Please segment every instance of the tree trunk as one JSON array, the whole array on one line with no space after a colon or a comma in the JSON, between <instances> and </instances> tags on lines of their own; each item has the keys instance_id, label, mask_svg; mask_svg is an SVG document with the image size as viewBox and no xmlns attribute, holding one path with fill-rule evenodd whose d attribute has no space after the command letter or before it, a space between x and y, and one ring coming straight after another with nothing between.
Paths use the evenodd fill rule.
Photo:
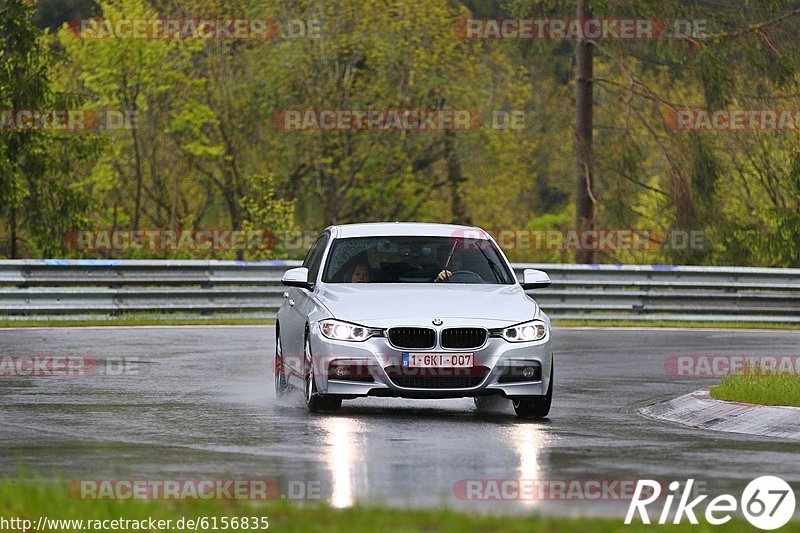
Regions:
<instances>
[{"instance_id":1,"label":"tree trunk","mask_svg":"<svg viewBox=\"0 0 800 533\"><path fill-rule=\"evenodd\" d=\"M143 183L142 166L139 140L137 132L135 128L131 129L134 143L135 173L136 175L136 187L134 213L133 227L134 231L139 229L141 208L141 200Z\"/></svg>"},{"instance_id":2,"label":"tree trunk","mask_svg":"<svg viewBox=\"0 0 800 533\"><path fill-rule=\"evenodd\" d=\"M594 205L591 193L593 158L593 44L589 41L579 40L576 46L576 181L575 215L576 231L586 231L594 228ZM577 19L583 19L591 18L590 0L577 0ZM590 250L576 252L576 263L593 263L595 254Z\"/></svg>"},{"instance_id":3,"label":"tree trunk","mask_svg":"<svg viewBox=\"0 0 800 533\"><path fill-rule=\"evenodd\" d=\"M10 259L17 259L18 254L17 245L17 228L16 211L16 207L12 207L9 212L10 245L9 253Z\"/></svg>"},{"instance_id":4,"label":"tree trunk","mask_svg":"<svg viewBox=\"0 0 800 533\"><path fill-rule=\"evenodd\" d=\"M456 224L468 224L469 220L467 219L466 212L462 197L461 185L465 180L462 174L461 165L455 150L455 133L451 130L445 131L445 154L447 165L447 177L451 195L451 223Z\"/></svg>"}]
</instances>

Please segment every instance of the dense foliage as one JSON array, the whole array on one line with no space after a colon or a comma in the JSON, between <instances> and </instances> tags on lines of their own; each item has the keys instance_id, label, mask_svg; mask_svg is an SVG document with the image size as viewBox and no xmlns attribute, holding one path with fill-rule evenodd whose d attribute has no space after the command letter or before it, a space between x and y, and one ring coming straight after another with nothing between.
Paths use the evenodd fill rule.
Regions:
<instances>
[{"instance_id":1,"label":"dense foliage","mask_svg":"<svg viewBox=\"0 0 800 533\"><path fill-rule=\"evenodd\" d=\"M465 40L458 35L459 21L465 18L574 18L575 1L533 0L454 1L450 0L41 0L36 6L23 0L0 0L0 112L23 109L84 109L101 118L99 127L70 132L0 127L0 257L298 257L304 251L279 239L269 251L137 251L87 252L68 248L65 235L85 228L172 229L264 229L280 236L291 230L316 231L332 223L403 220L467 223L498 230L569 230L575 228L575 40ZM589 184L596 228L650 231L652 236L691 231L703 235L702 245L691 249L601 250L594 255L594 262L800 266L800 122L794 130L683 131L673 128L676 110L799 110L800 3L763 0L691 1L591 0L595 18L703 21L702 34L643 40L598 40L594 45L594 166ZM278 125L285 110L344 110L384 109L477 110L484 124L473 130L391 131L287 131ZM109 19L270 19L283 22L279 33L269 40L87 39L68 21L90 17ZM575 260L574 250L539 249L527 244L509 249L511 260L568 262ZM493 128L491 124L513 113L524 118L519 127ZM125 117L121 128L106 128L112 117Z\"/></svg>"}]
</instances>

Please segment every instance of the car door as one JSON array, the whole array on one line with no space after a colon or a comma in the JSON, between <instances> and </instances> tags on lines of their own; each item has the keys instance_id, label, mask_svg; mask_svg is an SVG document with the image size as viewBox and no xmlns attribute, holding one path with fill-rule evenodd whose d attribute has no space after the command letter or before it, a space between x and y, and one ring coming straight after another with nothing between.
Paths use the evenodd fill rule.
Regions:
<instances>
[{"instance_id":1,"label":"car door","mask_svg":"<svg viewBox=\"0 0 800 533\"><path fill-rule=\"evenodd\" d=\"M305 288L287 287L285 293L285 300L278 317L280 325L285 359L289 372L299 377L302 370L302 362L304 343L305 325L314 306L313 293ZM325 250L329 239L328 233L322 233L311 247L304 260L302 266L307 268L309 272L308 279L312 284L316 282Z\"/></svg>"}]
</instances>

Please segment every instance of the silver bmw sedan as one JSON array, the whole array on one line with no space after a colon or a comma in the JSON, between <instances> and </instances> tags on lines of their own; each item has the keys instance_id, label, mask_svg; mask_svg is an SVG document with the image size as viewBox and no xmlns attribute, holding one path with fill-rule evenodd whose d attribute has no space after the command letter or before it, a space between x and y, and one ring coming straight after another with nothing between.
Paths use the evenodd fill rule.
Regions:
<instances>
[{"instance_id":1,"label":"silver bmw sedan","mask_svg":"<svg viewBox=\"0 0 800 533\"><path fill-rule=\"evenodd\" d=\"M330 226L314 241L301 267L288 270L281 279L287 290L277 316L274 368L276 393L280 398L293 386L303 389L306 406L313 412L339 409L343 400L369 396L413 398L443 398L472 397L478 406L501 397L510 400L518 417L542 418L550 412L553 384L553 358L549 319L525 290L549 286L550 280L545 272L526 269L519 284L507 259L489 234L477 227L420 223L374 223Z\"/></svg>"}]
</instances>

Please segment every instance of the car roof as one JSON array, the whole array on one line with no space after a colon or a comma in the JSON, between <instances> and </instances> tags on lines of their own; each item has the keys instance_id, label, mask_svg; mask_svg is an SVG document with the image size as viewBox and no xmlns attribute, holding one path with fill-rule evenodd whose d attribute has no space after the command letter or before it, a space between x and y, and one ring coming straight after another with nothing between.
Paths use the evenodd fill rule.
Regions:
<instances>
[{"instance_id":1,"label":"car roof","mask_svg":"<svg viewBox=\"0 0 800 533\"><path fill-rule=\"evenodd\" d=\"M474 239L488 239L487 234L480 228L473 226L468 226L448 224L405 222L362 223L331 226L333 238L367 237L374 236L425 236L448 237L460 237Z\"/></svg>"}]
</instances>

